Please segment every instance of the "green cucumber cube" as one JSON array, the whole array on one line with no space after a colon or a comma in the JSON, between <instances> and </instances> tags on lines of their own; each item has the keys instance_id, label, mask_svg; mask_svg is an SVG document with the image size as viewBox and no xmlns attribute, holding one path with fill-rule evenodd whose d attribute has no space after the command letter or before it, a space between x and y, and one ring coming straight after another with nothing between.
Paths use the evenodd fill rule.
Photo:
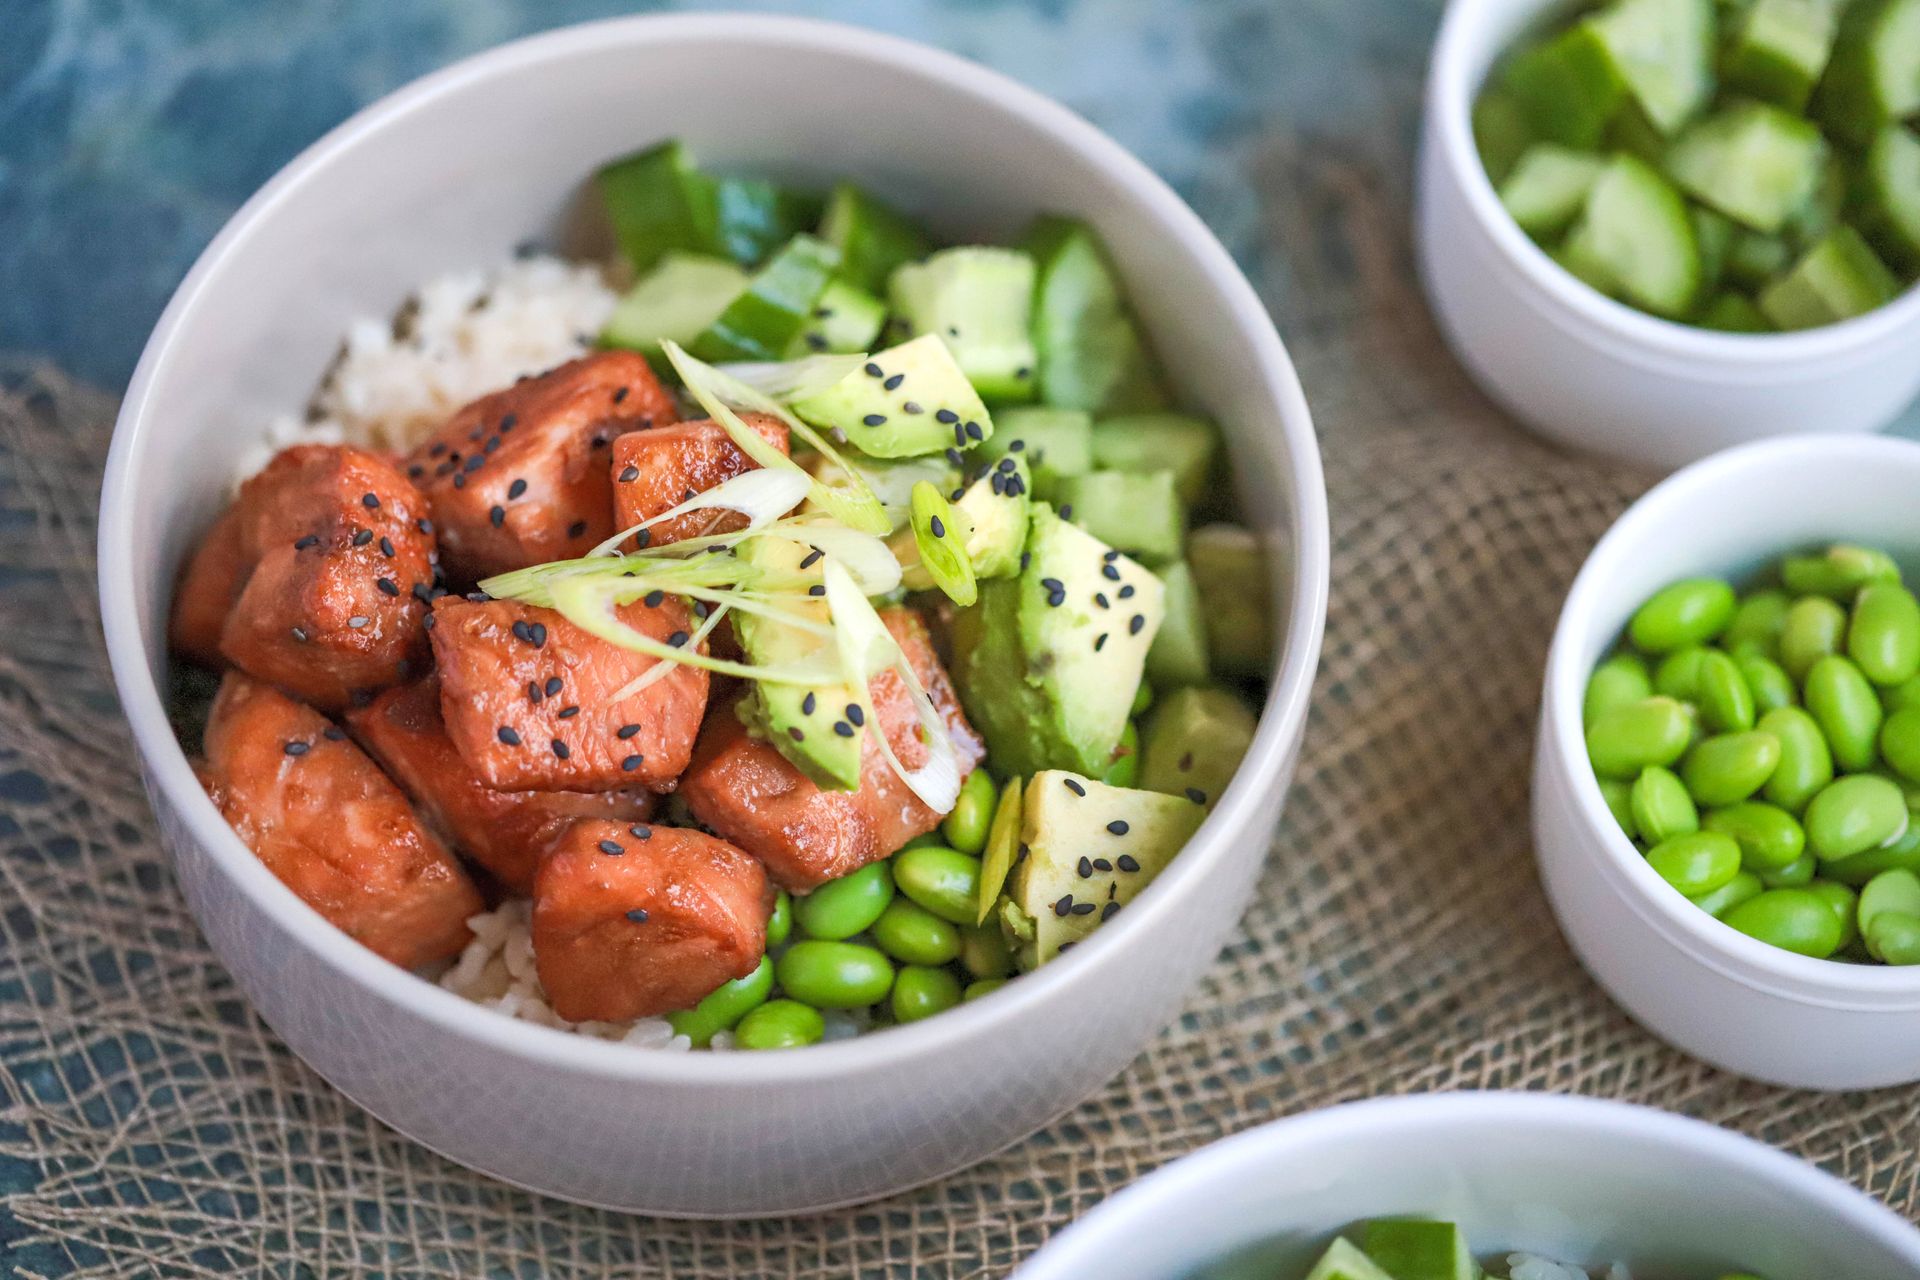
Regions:
<instances>
[{"instance_id":1,"label":"green cucumber cube","mask_svg":"<svg viewBox=\"0 0 1920 1280\"><path fill-rule=\"evenodd\" d=\"M1115 269L1098 235L1085 222L1050 216L1037 222L1023 241L1037 267L1033 315L1040 398L1047 405L1104 413L1156 409L1168 403L1157 365L1128 306Z\"/></svg>"},{"instance_id":2,"label":"green cucumber cube","mask_svg":"<svg viewBox=\"0 0 1920 1280\"><path fill-rule=\"evenodd\" d=\"M1143 737L1140 785L1145 789L1187 796L1204 805L1212 805L1226 789L1255 736L1259 724L1256 715L1234 692L1217 685L1197 685L1175 689L1158 699L1150 710Z\"/></svg>"},{"instance_id":3,"label":"green cucumber cube","mask_svg":"<svg viewBox=\"0 0 1920 1280\"><path fill-rule=\"evenodd\" d=\"M1408 1219L1376 1219L1367 1223L1363 1238L1363 1248L1368 1257L1397 1280L1478 1280L1479 1272L1464 1233L1453 1223Z\"/></svg>"},{"instance_id":4,"label":"green cucumber cube","mask_svg":"<svg viewBox=\"0 0 1920 1280\"><path fill-rule=\"evenodd\" d=\"M1672 137L1706 104L1713 91L1713 58L1716 36L1716 17L1713 0L1616 0L1583 22L1610 57L1621 81L1658 131Z\"/></svg>"},{"instance_id":5,"label":"green cucumber cube","mask_svg":"<svg viewBox=\"0 0 1920 1280\"><path fill-rule=\"evenodd\" d=\"M795 337L787 353L788 360L826 353L852 354L870 352L878 340L886 320L886 306L881 300L842 279L832 279L822 292L802 329Z\"/></svg>"},{"instance_id":6,"label":"green cucumber cube","mask_svg":"<svg viewBox=\"0 0 1920 1280\"><path fill-rule=\"evenodd\" d=\"M1216 671L1233 675L1268 676L1272 664L1271 587L1264 549L1257 535L1240 526L1221 523L1194 529L1187 542L1187 561L1201 599L1206 603L1210 662Z\"/></svg>"},{"instance_id":7,"label":"green cucumber cube","mask_svg":"<svg viewBox=\"0 0 1920 1280\"><path fill-rule=\"evenodd\" d=\"M1737 20L1722 60L1722 80L1728 88L1797 112L1804 110L1829 61L1838 27L1839 7L1834 0L1755 0Z\"/></svg>"},{"instance_id":8,"label":"green cucumber cube","mask_svg":"<svg viewBox=\"0 0 1920 1280\"><path fill-rule=\"evenodd\" d=\"M1755 303L1744 294L1728 291L1716 295L1701 309L1694 322L1703 328L1734 333L1764 333L1773 331L1773 326Z\"/></svg>"},{"instance_id":9,"label":"green cucumber cube","mask_svg":"<svg viewBox=\"0 0 1920 1280\"><path fill-rule=\"evenodd\" d=\"M604 346L636 349L653 356L667 339L685 346L707 329L748 286L749 276L731 260L708 255L674 251L668 253L618 301L599 338Z\"/></svg>"},{"instance_id":10,"label":"green cucumber cube","mask_svg":"<svg viewBox=\"0 0 1920 1280\"><path fill-rule=\"evenodd\" d=\"M1204 610L1192 572L1184 561L1176 561L1163 567L1159 572L1164 591L1165 616L1147 655L1146 672L1151 683L1162 691L1206 683L1211 677Z\"/></svg>"},{"instance_id":11,"label":"green cucumber cube","mask_svg":"<svg viewBox=\"0 0 1920 1280\"><path fill-rule=\"evenodd\" d=\"M1848 143L1864 148L1887 123L1920 113L1920 0L1857 0L1843 13L1828 68L1815 95L1814 109L1830 131Z\"/></svg>"},{"instance_id":12,"label":"green cucumber cube","mask_svg":"<svg viewBox=\"0 0 1920 1280\"><path fill-rule=\"evenodd\" d=\"M694 167L690 152L678 141L670 141L609 163L598 171L595 180L618 245L636 271L646 271L669 251L716 253L717 189L713 181Z\"/></svg>"},{"instance_id":13,"label":"green cucumber cube","mask_svg":"<svg viewBox=\"0 0 1920 1280\"><path fill-rule=\"evenodd\" d=\"M997 431L983 449L983 460L995 459L1010 452L1023 452L1031 470L1035 496L1046 501L1055 501L1061 480L1090 471L1093 467L1091 415L1081 411L1028 406L1002 410L995 415Z\"/></svg>"},{"instance_id":14,"label":"green cucumber cube","mask_svg":"<svg viewBox=\"0 0 1920 1280\"><path fill-rule=\"evenodd\" d=\"M1668 154L1665 170L1686 193L1756 231L1777 233L1794 213L1814 198L1823 177L1829 150L1818 129L1805 119L1768 104L1746 101L1726 106L1689 128Z\"/></svg>"},{"instance_id":15,"label":"green cucumber cube","mask_svg":"<svg viewBox=\"0 0 1920 1280\"><path fill-rule=\"evenodd\" d=\"M1794 257L1792 247L1784 237L1763 235L1743 228L1737 228L1728 248L1723 273L1728 282L1749 290L1763 287L1790 267Z\"/></svg>"},{"instance_id":16,"label":"green cucumber cube","mask_svg":"<svg viewBox=\"0 0 1920 1280\"><path fill-rule=\"evenodd\" d=\"M1874 247L1891 263L1910 273L1920 273L1920 135L1905 127L1889 124L1877 135L1861 167L1859 227Z\"/></svg>"},{"instance_id":17,"label":"green cucumber cube","mask_svg":"<svg viewBox=\"0 0 1920 1280\"><path fill-rule=\"evenodd\" d=\"M1058 484L1059 512L1111 547L1153 564L1179 557L1185 534L1185 510L1178 495L1172 471L1137 472L1095 471L1064 479Z\"/></svg>"},{"instance_id":18,"label":"green cucumber cube","mask_svg":"<svg viewBox=\"0 0 1920 1280\"><path fill-rule=\"evenodd\" d=\"M840 183L830 194L818 233L820 238L840 250L842 278L865 292L875 294L883 292L892 273L900 265L926 256L932 245L919 225L853 183Z\"/></svg>"},{"instance_id":19,"label":"green cucumber cube","mask_svg":"<svg viewBox=\"0 0 1920 1280\"><path fill-rule=\"evenodd\" d=\"M797 235L751 279L748 286L693 342L689 349L698 359L711 362L742 361L775 361L783 359L809 319L838 266L838 251L809 235Z\"/></svg>"},{"instance_id":20,"label":"green cucumber cube","mask_svg":"<svg viewBox=\"0 0 1920 1280\"><path fill-rule=\"evenodd\" d=\"M1808 252L1794 267L1760 295L1759 306L1770 321L1781 330L1807 329L1842 321L1871 311L1891 301L1898 291L1898 281L1858 232L1844 224Z\"/></svg>"},{"instance_id":21,"label":"green cucumber cube","mask_svg":"<svg viewBox=\"0 0 1920 1280\"><path fill-rule=\"evenodd\" d=\"M1675 317L1688 313L1699 291L1702 277L1700 254L1685 200L1657 171L1639 159L1625 154L1616 155L1593 185L1584 214L1569 234L1563 261L1578 263L1595 278L1613 281L1613 291L1653 314Z\"/></svg>"},{"instance_id":22,"label":"green cucumber cube","mask_svg":"<svg viewBox=\"0 0 1920 1280\"><path fill-rule=\"evenodd\" d=\"M1523 231L1539 241L1564 231L1583 210L1592 185L1607 163L1598 155L1541 142L1523 154L1499 188L1500 200Z\"/></svg>"},{"instance_id":23,"label":"green cucumber cube","mask_svg":"<svg viewBox=\"0 0 1920 1280\"><path fill-rule=\"evenodd\" d=\"M1472 114L1472 127L1477 151L1490 178L1496 185L1505 179L1515 162L1535 140L1523 106L1513 95L1496 86L1483 91L1476 100Z\"/></svg>"},{"instance_id":24,"label":"green cucumber cube","mask_svg":"<svg viewBox=\"0 0 1920 1280\"><path fill-rule=\"evenodd\" d=\"M1520 49L1508 59L1501 74L1501 87L1516 101L1538 137L1576 148L1591 148L1597 145L1626 90L1612 55L1590 24L1582 23L1552 39Z\"/></svg>"},{"instance_id":25,"label":"green cucumber cube","mask_svg":"<svg viewBox=\"0 0 1920 1280\"><path fill-rule=\"evenodd\" d=\"M1181 502L1190 508L1201 501L1209 489L1219 445L1219 429L1209 420L1176 413L1148 413L1110 418L1095 424L1092 430L1092 455L1094 467L1102 470L1136 472L1171 471Z\"/></svg>"},{"instance_id":26,"label":"green cucumber cube","mask_svg":"<svg viewBox=\"0 0 1920 1280\"><path fill-rule=\"evenodd\" d=\"M1736 231L1735 223L1710 209L1695 205L1689 210L1702 264L1702 291L1714 289L1721 280Z\"/></svg>"},{"instance_id":27,"label":"green cucumber cube","mask_svg":"<svg viewBox=\"0 0 1920 1280\"><path fill-rule=\"evenodd\" d=\"M965 246L936 252L922 261L904 264L891 273L889 290L892 309L911 335L939 334L981 397L991 402L1019 402L1034 399L1036 354L1031 335L1036 270L1033 257L1023 251L987 246Z\"/></svg>"},{"instance_id":28,"label":"green cucumber cube","mask_svg":"<svg viewBox=\"0 0 1920 1280\"><path fill-rule=\"evenodd\" d=\"M767 180L728 176L715 181L715 248L745 266L756 266L767 260L775 251L812 226L819 216L819 200L777 186Z\"/></svg>"},{"instance_id":29,"label":"green cucumber cube","mask_svg":"<svg viewBox=\"0 0 1920 1280\"><path fill-rule=\"evenodd\" d=\"M1618 152L1623 151L1636 156L1657 167L1663 162L1670 140L1652 122L1637 101L1627 98L1616 111L1605 132L1605 146L1607 151Z\"/></svg>"},{"instance_id":30,"label":"green cucumber cube","mask_svg":"<svg viewBox=\"0 0 1920 1280\"><path fill-rule=\"evenodd\" d=\"M1339 1238L1328 1248L1308 1274L1306 1280L1397 1280L1393 1276L1383 1270L1356 1247L1343 1238Z\"/></svg>"}]
</instances>

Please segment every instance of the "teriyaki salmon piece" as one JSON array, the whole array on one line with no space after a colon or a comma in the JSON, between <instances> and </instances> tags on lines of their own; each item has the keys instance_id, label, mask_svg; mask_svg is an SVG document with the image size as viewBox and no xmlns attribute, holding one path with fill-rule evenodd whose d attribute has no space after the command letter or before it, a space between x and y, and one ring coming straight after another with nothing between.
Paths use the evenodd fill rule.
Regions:
<instances>
[{"instance_id":1,"label":"teriyaki salmon piece","mask_svg":"<svg viewBox=\"0 0 1920 1280\"><path fill-rule=\"evenodd\" d=\"M678 417L675 404L642 355L629 351L605 351L581 358L476 401L455 413L441 430L407 457L407 472L431 501L447 576L463 586L493 574L582 555L614 532L610 458L614 443L621 435L670 423Z\"/></svg>"},{"instance_id":2,"label":"teriyaki salmon piece","mask_svg":"<svg viewBox=\"0 0 1920 1280\"><path fill-rule=\"evenodd\" d=\"M761 865L731 844L694 830L587 819L570 825L540 868L533 890L531 936L540 981L556 1014L569 1021L622 1021L689 1008L724 983L750 974L761 961L774 892Z\"/></svg>"},{"instance_id":3,"label":"teriyaki salmon piece","mask_svg":"<svg viewBox=\"0 0 1920 1280\"><path fill-rule=\"evenodd\" d=\"M176 651L208 665L233 665L329 712L424 670L428 652L424 620L435 580L435 540L425 500L394 466L370 452L347 446L299 445L283 451L245 485L190 558L176 593L169 635Z\"/></svg>"},{"instance_id":4,"label":"teriyaki salmon piece","mask_svg":"<svg viewBox=\"0 0 1920 1280\"><path fill-rule=\"evenodd\" d=\"M612 467L616 531L631 528L759 465L737 446L723 426L710 420L698 420L626 435L614 441ZM655 525L638 535L639 545L656 547L694 537L744 530L749 520L742 513L703 509ZM767 414L741 413L741 420L785 455L790 450L789 429L779 419Z\"/></svg>"},{"instance_id":5,"label":"teriyaki salmon piece","mask_svg":"<svg viewBox=\"0 0 1920 1280\"><path fill-rule=\"evenodd\" d=\"M709 696L709 672L681 662L641 691L618 697L634 680L653 669L658 659L610 643L575 626L556 611L511 601L476 602L451 595L437 600L431 634L441 685L446 730L459 753L488 786L506 791L610 791L639 786L658 792L672 791L689 760ZM618 609L618 616L630 627L668 645L689 645L694 623L682 599L657 592Z\"/></svg>"},{"instance_id":6,"label":"teriyaki salmon piece","mask_svg":"<svg viewBox=\"0 0 1920 1280\"><path fill-rule=\"evenodd\" d=\"M885 857L937 826L942 816L921 802L887 764L870 730L862 749L860 787L854 791L823 790L765 741L752 737L731 707L719 707L709 719L680 788L698 821L761 860L778 886L803 893ZM880 614L927 691L954 745L963 779L985 758L984 744L968 722L920 617L909 609L889 609ZM896 674L888 672L872 679L871 694L876 722L905 769L917 769L928 755L907 688Z\"/></svg>"},{"instance_id":7,"label":"teriyaki salmon piece","mask_svg":"<svg viewBox=\"0 0 1920 1280\"><path fill-rule=\"evenodd\" d=\"M201 779L216 807L268 870L329 921L384 958L409 969L452 958L471 939L466 920L484 907L478 890L444 843L427 827L401 791L343 731L318 712L239 672L229 672L223 681L208 722Z\"/></svg>"},{"instance_id":8,"label":"teriyaki salmon piece","mask_svg":"<svg viewBox=\"0 0 1920 1280\"><path fill-rule=\"evenodd\" d=\"M457 751L443 723L438 680L430 678L384 692L370 705L347 715L352 734L411 798L429 824L458 851L484 867L507 890L520 896L530 893L538 864L558 835L572 820L588 816L632 823L649 817L655 805L652 793L637 787L605 792L503 791L490 788Z\"/></svg>"}]
</instances>

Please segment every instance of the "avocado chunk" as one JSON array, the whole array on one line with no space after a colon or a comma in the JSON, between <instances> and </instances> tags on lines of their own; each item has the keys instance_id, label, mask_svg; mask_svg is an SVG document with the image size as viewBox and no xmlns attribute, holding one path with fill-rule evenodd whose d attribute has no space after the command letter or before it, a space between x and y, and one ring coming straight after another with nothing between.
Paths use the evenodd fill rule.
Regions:
<instances>
[{"instance_id":1,"label":"avocado chunk","mask_svg":"<svg viewBox=\"0 0 1920 1280\"><path fill-rule=\"evenodd\" d=\"M1043 964L1108 920L1145 888L1189 840L1204 819L1204 809L1186 798L1112 786L1072 772L1048 770L1033 775L1023 793L1021 841L1026 853L1014 868L1009 884L1010 900L1033 921L1032 938L1018 938L1017 961L1025 970Z\"/></svg>"},{"instance_id":2,"label":"avocado chunk","mask_svg":"<svg viewBox=\"0 0 1920 1280\"><path fill-rule=\"evenodd\" d=\"M1016 576L981 582L978 604L957 614L952 627L955 679L968 716L985 739L998 769L1023 776L1051 768L1065 768L1098 777L1111 765L1141 679L1146 655L1163 616L1162 587L1155 575L1079 528L1059 518L1048 504L1033 503L1024 564Z\"/></svg>"},{"instance_id":3,"label":"avocado chunk","mask_svg":"<svg viewBox=\"0 0 1920 1280\"><path fill-rule=\"evenodd\" d=\"M1384 1218L1367 1222L1362 1243L1368 1257L1396 1280L1477 1280L1480 1273L1463 1231L1453 1223L1425 1220Z\"/></svg>"},{"instance_id":4,"label":"avocado chunk","mask_svg":"<svg viewBox=\"0 0 1920 1280\"><path fill-rule=\"evenodd\" d=\"M937 334L944 338L960 368L981 396L990 401L1021 402L1034 397L1036 356L1030 333L1035 270L1033 259L1022 251L986 246L965 246L936 252L920 262L906 263L895 270L888 284L892 309L911 335Z\"/></svg>"},{"instance_id":5,"label":"avocado chunk","mask_svg":"<svg viewBox=\"0 0 1920 1280\"><path fill-rule=\"evenodd\" d=\"M1059 482L1066 477L1082 474L1093 469L1092 419L1083 411L1026 406L1001 410L996 419L996 438L980 451L983 457L996 458L1008 453L1023 453L1029 466L1035 496L1044 501L1056 501Z\"/></svg>"},{"instance_id":6,"label":"avocado chunk","mask_svg":"<svg viewBox=\"0 0 1920 1280\"><path fill-rule=\"evenodd\" d=\"M1033 323L1038 360L1040 398L1047 404L1103 414L1160 408L1168 400L1156 364L1128 306L1110 259L1097 234L1084 221L1048 216L1037 221L1024 241L1037 267Z\"/></svg>"},{"instance_id":7,"label":"avocado chunk","mask_svg":"<svg viewBox=\"0 0 1920 1280\"><path fill-rule=\"evenodd\" d=\"M856 448L874 457L900 458L931 454L983 442L993 434L993 420L941 336L928 334L876 354L837 382L791 402L790 409L812 425L841 431Z\"/></svg>"},{"instance_id":8,"label":"avocado chunk","mask_svg":"<svg viewBox=\"0 0 1920 1280\"><path fill-rule=\"evenodd\" d=\"M845 708L856 700L854 690L842 683L811 686L755 681L750 696L738 704L743 721L820 787L831 790L859 789L864 728L847 720ZM798 662L835 643L772 618L740 612L733 615L736 633L749 661L762 666ZM805 545L784 538L758 537L744 541L739 554L755 568L784 575L821 575L818 563L804 570L801 565L811 552ZM811 620L827 624L832 618L824 599L798 598L784 607ZM853 732L839 732L841 723Z\"/></svg>"},{"instance_id":9,"label":"avocado chunk","mask_svg":"<svg viewBox=\"0 0 1920 1280\"><path fill-rule=\"evenodd\" d=\"M1206 619L1210 658L1215 669L1226 674L1261 676L1268 674L1272 657L1270 580L1263 547L1256 536L1241 526L1214 523L1192 531L1187 544L1187 558L1200 598L1207 603Z\"/></svg>"},{"instance_id":10,"label":"avocado chunk","mask_svg":"<svg viewBox=\"0 0 1920 1280\"><path fill-rule=\"evenodd\" d=\"M1204 683L1210 679L1207 631L1200 598L1191 570L1181 559L1165 566L1159 571L1164 590L1165 617L1146 658L1146 674L1156 688L1169 689Z\"/></svg>"},{"instance_id":11,"label":"avocado chunk","mask_svg":"<svg viewBox=\"0 0 1920 1280\"><path fill-rule=\"evenodd\" d=\"M670 340L685 345L707 329L748 286L748 275L729 259L677 251L664 255L655 267L623 295L606 322L599 341L605 346L635 349L651 356L660 353L662 341Z\"/></svg>"},{"instance_id":12,"label":"avocado chunk","mask_svg":"<svg viewBox=\"0 0 1920 1280\"><path fill-rule=\"evenodd\" d=\"M1149 413L1107 418L1094 426L1092 433L1092 457L1098 469L1136 473L1164 470L1172 472L1180 502L1191 508L1207 495L1218 454L1219 436L1217 426L1208 420L1177 413Z\"/></svg>"},{"instance_id":13,"label":"avocado chunk","mask_svg":"<svg viewBox=\"0 0 1920 1280\"><path fill-rule=\"evenodd\" d=\"M1022 453L1006 454L970 483L955 504L955 511L966 519L971 527L964 544L977 579L1009 577L1019 571L1021 554L1026 544L1031 510L1030 475Z\"/></svg>"},{"instance_id":14,"label":"avocado chunk","mask_svg":"<svg viewBox=\"0 0 1920 1280\"><path fill-rule=\"evenodd\" d=\"M1337 1238L1316 1263L1307 1276L1307 1280L1399 1280L1395 1276L1384 1270L1344 1238Z\"/></svg>"},{"instance_id":15,"label":"avocado chunk","mask_svg":"<svg viewBox=\"0 0 1920 1280\"><path fill-rule=\"evenodd\" d=\"M840 279L828 281L802 329L795 337L785 356L790 360L823 353L864 354L872 349L886 322L886 306L880 299Z\"/></svg>"},{"instance_id":16,"label":"avocado chunk","mask_svg":"<svg viewBox=\"0 0 1920 1280\"><path fill-rule=\"evenodd\" d=\"M1109 545L1155 564L1180 556L1185 533L1185 510L1177 494L1174 474L1167 470L1144 472L1097 471L1062 480L1058 488L1061 513Z\"/></svg>"},{"instance_id":17,"label":"avocado chunk","mask_svg":"<svg viewBox=\"0 0 1920 1280\"><path fill-rule=\"evenodd\" d=\"M1173 690L1159 699L1151 710L1144 737L1140 786L1149 790L1186 796L1210 807L1226 788L1253 739L1258 725L1255 715L1236 695L1218 686L1197 686Z\"/></svg>"}]
</instances>

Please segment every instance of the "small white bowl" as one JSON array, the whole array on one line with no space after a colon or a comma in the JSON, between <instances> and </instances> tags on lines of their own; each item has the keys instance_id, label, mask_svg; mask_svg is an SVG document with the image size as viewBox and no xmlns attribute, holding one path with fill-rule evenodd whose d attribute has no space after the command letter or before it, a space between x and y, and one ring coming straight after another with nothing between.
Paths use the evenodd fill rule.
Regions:
<instances>
[{"instance_id":1,"label":"small white bowl","mask_svg":"<svg viewBox=\"0 0 1920 1280\"><path fill-rule=\"evenodd\" d=\"M1301 1276L1331 1237L1368 1218L1400 1215L1454 1220L1483 1255L1522 1250L1593 1268L1623 1260L1636 1276L1713 1277L1739 1268L1773 1280L1895 1279L1920 1275L1920 1231L1863 1193L1800 1159L1703 1122L1626 1104L1543 1094L1463 1093L1366 1101L1270 1123L1181 1159L1109 1199L1049 1243L1015 1275L1015 1280L1192 1280L1197 1270L1236 1254L1237 1266L1199 1274L1270 1278Z\"/></svg>"},{"instance_id":2,"label":"small white bowl","mask_svg":"<svg viewBox=\"0 0 1920 1280\"><path fill-rule=\"evenodd\" d=\"M1783 433L1874 431L1888 425L1920 390L1920 286L1866 316L1821 329L1778 335L1733 335L1689 327L1636 311L1595 291L1564 271L1524 234L1505 211L1476 151L1470 111L1483 80L1498 58L1553 5L1539 0L1451 0L1440 29L1427 88L1417 199L1418 256L1427 292L1450 345L1487 393L1522 421L1558 442L1664 471L1736 444Z\"/></svg>"},{"instance_id":3,"label":"small white bowl","mask_svg":"<svg viewBox=\"0 0 1920 1280\"><path fill-rule=\"evenodd\" d=\"M1162 181L1080 117L999 74L924 46L832 24L728 14L624 19L575 27L507 45L428 77L362 112L294 161L234 217L184 281L152 336L120 413L103 497L99 570L109 653L178 880L208 939L267 1022L309 1065L393 1127L474 1168L552 1194L613 1207L681 1215L762 1215L819 1209L889 1194L977 1161L1067 1110L1122 1068L1169 1019L1240 917L1267 849L1299 746L1327 606L1329 538L1317 443L1292 365L1256 295L1213 235ZM847 176L929 215L942 233L1005 238L1042 210L1088 217L1113 249L1148 326L1183 386L1224 425L1248 516L1275 548L1274 629L1283 639L1259 732L1238 776L1191 845L1131 909L1060 961L942 1017L857 1040L780 1053L686 1054L639 1050L510 1020L385 964L302 904L239 842L198 786L164 716L165 621L176 565L223 500L236 455L261 437L271 416L302 406L352 318L391 313L416 285L441 273L501 263L527 237L558 239L587 177L606 160L672 135L685 138L706 163L820 184Z\"/></svg>"},{"instance_id":4,"label":"small white bowl","mask_svg":"<svg viewBox=\"0 0 1920 1280\"><path fill-rule=\"evenodd\" d=\"M1587 968L1637 1020L1677 1047L1729 1070L1776 1084L1823 1089L1869 1088L1920 1080L1920 967L1872 966L1811 959L1777 949L1735 931L1688 902L1655 873L1610 815L1585 752L1581 707L1587 678L1641 602L1671 581L1704 573L1746 580L1789 551L1843 539L1885 547L1914 578L1920 564L1920 443L1876 436L1801 436L1741 447L1688 467L1640 498L1598 543L1573 584L1557 625L1547 666L1533 781L1533 827L1543 882L1562 928Z\"/></svg>"}]
</instances>

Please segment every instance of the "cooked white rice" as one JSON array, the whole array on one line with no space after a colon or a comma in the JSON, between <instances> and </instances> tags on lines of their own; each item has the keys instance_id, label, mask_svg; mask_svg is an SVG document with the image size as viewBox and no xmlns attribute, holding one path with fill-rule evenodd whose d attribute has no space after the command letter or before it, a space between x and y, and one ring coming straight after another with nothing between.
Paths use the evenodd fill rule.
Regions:
<instances>
[{"instance_id":1,"label":"cooked white rice","mask_svg":"<svg viewBox=\"0 0 1920 1280\"><path fill-rule=\"evenodd\" d=\"M1593 1276L1584 1269L1530 1253L1512 1253L1508 1258L1510 1280L1593 1280ZM1605 1280L1632 1280L1629 1271L1623 1264L1615 1262L1605 1273Z\"/></svg>"}]
</instances>

